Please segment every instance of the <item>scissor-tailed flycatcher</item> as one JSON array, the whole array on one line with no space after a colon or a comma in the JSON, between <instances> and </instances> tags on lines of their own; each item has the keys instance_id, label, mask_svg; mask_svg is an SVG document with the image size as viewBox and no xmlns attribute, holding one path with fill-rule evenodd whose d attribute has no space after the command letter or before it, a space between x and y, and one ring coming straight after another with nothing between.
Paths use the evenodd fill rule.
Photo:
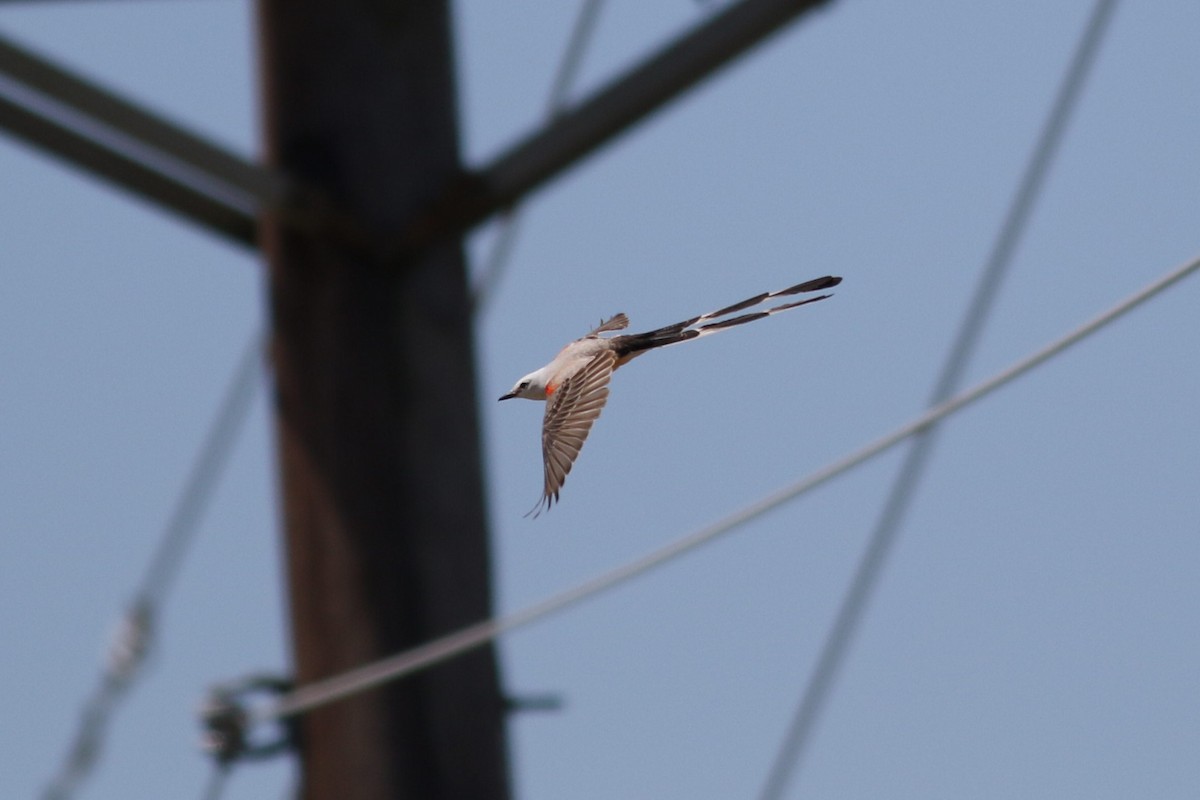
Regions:
<instances>
[{"instance_id":1,"label":"scissor-tailed flycatcher","mask_svg":"<svg viewBox=\"0 0 1200 800\"><path fill-rule=\"evenodd\" d=\"M526 516L546 510L557 500L562 486L608 396L608 384L614 371L645 351L701 337L829 297L821 295L725 319L720 318L761 304L774 298L822 290L839 285L841 277L825 276L780 291L761 294L722 309L644 333L601 337L602 333L626 329L629 320L622 312L603 322L595 329L564 347L550 363L520 379L510 392L498 399L504 400L516 397L547 401L542 430L544 488L542 497Z\"/></svg>"}]
</instances>

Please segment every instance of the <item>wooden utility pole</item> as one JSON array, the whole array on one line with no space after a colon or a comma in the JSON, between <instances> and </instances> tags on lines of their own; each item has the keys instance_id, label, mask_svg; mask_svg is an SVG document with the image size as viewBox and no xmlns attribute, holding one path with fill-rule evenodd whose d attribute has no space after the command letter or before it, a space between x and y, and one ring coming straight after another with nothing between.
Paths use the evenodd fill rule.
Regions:
<instances>
[{"instance_id":1,"label":"wooden utility pole","mask_svg":"<svg viewBox=\"0 0 1200 800\"><path fill-rule=\"evenodd\" d=\"M269 266L277 422L296 679L301 685L402 650L488 616L491 594L478 435L471 326L462 243L452 238L397 265L319 223L305 227L267 214L260 239ZM458 135L448 0L259 0L267 154L270 164L314 189L371 241L388 242L459 173ZM489 646L409 679L311 712L299 724L306 800L383 798L501 800L509 795L503 707L494 652Z\"/></svg>"}]
</instances>

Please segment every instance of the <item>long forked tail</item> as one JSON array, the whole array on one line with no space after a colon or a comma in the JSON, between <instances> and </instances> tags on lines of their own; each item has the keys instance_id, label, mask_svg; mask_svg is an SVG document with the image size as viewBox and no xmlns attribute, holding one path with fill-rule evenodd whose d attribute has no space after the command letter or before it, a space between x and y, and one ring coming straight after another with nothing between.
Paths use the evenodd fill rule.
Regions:
<instances>
[{"instance_id":1,"label":"long forked tail","mask_svg":"<svg viewBox=\"0 0 1200 800\"><path fill-rule=\"evenodd\" d=\"M769 308L732 317L728 315L751 308L776 298L824 290L838 285L843 278L834 276L826 276L804 282L780 291L763 293L715 311L644 333L613 337L619 355L631 357L646 350L665 346L696 338L767 317L780 312L825 299L832 295L825 294L786 303Z\"/></svg>"}]
</instances>

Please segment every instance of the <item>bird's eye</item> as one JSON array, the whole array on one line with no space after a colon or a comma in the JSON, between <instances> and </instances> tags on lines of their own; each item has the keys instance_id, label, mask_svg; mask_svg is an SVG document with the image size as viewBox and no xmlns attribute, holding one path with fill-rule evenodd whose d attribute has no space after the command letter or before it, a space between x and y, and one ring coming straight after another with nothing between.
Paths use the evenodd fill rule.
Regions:
<instances>
[{"instance_id":1,"label":"bird's eye","mask_svg":"<svg viewBox=\"0 0 1200 800\"><path fill-rule=\"evenodd\" d=\"M523 381L518 385L518 390L524 390L529 387L530 383L529 381Z\"/></svg>"}]
</instances>

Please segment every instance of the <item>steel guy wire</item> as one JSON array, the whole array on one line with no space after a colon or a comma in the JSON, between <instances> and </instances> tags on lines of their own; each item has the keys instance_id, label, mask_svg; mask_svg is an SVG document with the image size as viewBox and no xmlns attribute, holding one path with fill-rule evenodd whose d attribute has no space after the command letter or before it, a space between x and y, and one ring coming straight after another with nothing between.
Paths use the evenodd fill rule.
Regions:
<instances>
[{"instance_id":1,"label":"steel guy wire","mask_svg":"<svg viewBox=\"0 0 1200 800\"><path fill-rule=\"evenodd\" d=\"M178 570L187 547L191 542L200 519L212 495L219 477L227 463L233 445L249 412L255 394L261 383L264 335L256 331L246 344L232 379L221 402L216 418L194 463L187 481L145 575L138 597L153 605L160 604Z\"/></svg>"},{"instance_id":2,"label":"steel guy wire","mask_svg":"<svg viewBox=\"0 0 1200 800\"><path fill-rule=\"evenodd\" d=\"M929 409L901 427L809 475L712 524L669 543L641 557L516 612L483 621L411 649L298 688L272 704L249 711L248 721L251 725L271 722L301 714L435 665L590 598L678 558L887 451L912 436L986 396L1056 356L1200 269L1200 257L1196 257L1172 270L1090 320L1001 371Z\"/></svg>"},{"instance_id":3,"label":"steel guy wire","mask_svg":"<svg viewBox=\"0 0 1200 800\"><path fill-rule=\"evenodd\" d=\"M932 408L947 399L961 385L962 377L977 346L1061 142L1071 115L1077 105L1116 6L1115 0L1098 0L1087 22L999 232L981 272L975 292L960 323L958 333L936 379L928 404ZM782 796L794 771L798 769L821 713L887 561L913 496L916 492L935 441L936 425L915 435L885 501L873 531L840 604L760 794L761 800L777 800Z\"/></svg>"},{"instance_id":4,"label":"steel guy wire","mask_svg":"<svg viewBox=\"0 0 1200 800\"><path fill-rule=\"evenodd\" d=\"M558 117L567 106L568 95L575 81L587 47L590 42L604 0L583 0L551 89L545 111L546 120L551 121ZM520 225L520 206L515 206L504 211L498 216L496 237L488 258L473 285L471 295L472 308L478 309L486 306L511 257Z\"/></svg>"},{"instance_id":5,"label":"steel guy wire","mask_svg":"<svg viewBox=\"0 0 1200 800\"><path fill-rule=\"evenodd\" d=\"M546 118L552 119L561 113L566 107L569 94L574 85L587 48L591 41L604 0L583 0L578 13L566 48L557 70L544 112Z\"/></svg>"},{"instance_id":6,"label":"steel guy wire","mask_svg":"<svg viewBox=\"0 0 1200 800\"><path fill-rule=\"evenodd\" d=\"M90 771L99 755L111 716L119 701L139 674L152 643L157 615L212 495L219 477L227 463L235 440L248 414L261 374L262 337L256 333L246 346L211 427L198 454L133 600L120 620L110 643L104 670L97 686L83 708L78 729L65 758L43 792L44 800L64 800L72 795Z\"/></svg>"}]
</instances>

